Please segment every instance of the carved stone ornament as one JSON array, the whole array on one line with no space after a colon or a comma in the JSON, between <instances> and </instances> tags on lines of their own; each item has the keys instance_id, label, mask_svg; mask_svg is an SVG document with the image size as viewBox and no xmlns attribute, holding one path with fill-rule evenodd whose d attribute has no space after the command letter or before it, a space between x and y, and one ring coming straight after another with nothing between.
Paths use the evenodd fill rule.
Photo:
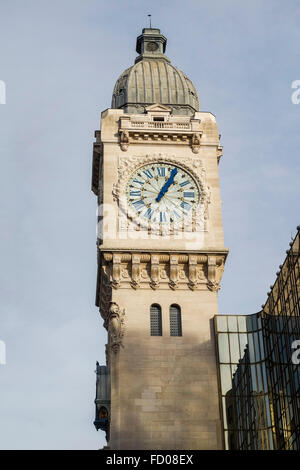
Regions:
<instances>
[{"instance_id":1,"label":"carved stone ornament","mask_svg":"<svg viewBox=\"0 0 300 470\"><path fill-rule=\"evenodd\" d=\"M199 282L198 281L197 262L197 256L193 255L190 255L189 258L189 280L188 285L191 290L196 290L197 287Z\"/></svg>"},{"instance_id":2,"label":"carved stone ornament","mask_svg":"<svg viewBox=\"0 0 300 470\"><path fill-rule=\"evenodd\" d=\"M191 144L193 153L199 153L200 145L200 134L194 133L192 137L192 141Z\"/></svg>"},{"instance_id":3,"label":"carved stone ornament","mask_svg":"<svg viewBox=\"0 0 300 470\"><path fill-rule=\"evenodd\" d=\"M223 252L211 254L199 254L195 253L191 254L157 253L139 253L105 252L102 257L101 266L99 266L99 274L100 280L98 297L99 299L100 312L105 321L104 325L108 330L109 322L109 317L111 310L112 296L112 292L116 289L132 288L136 290L150 287L154 290L161 289L167 289L178 290L189 289L193 291L207 289L214 292L219 290L227 252Z\"/></svg>"},{"instance_id":4,"label":"carved stone ornament","mask_svg":"<svg viewBox=\"0 0 300 470\"><path fill-rule=\"evenodd\" d=\"M110 303L112 299L112 290L109 273L109 266L102 265L104 266L99 267L99 276L100 280L99 287L99 310L101 315L104 320L104 325L107 329L107 320L109 308Z\"/></svg>"},{"instance_id":5,"label":"carved stone ornament","mask_svg":"<svg viewBox=\"0 0 300 470\"><path fill-rule=\"evenodd\" d=\"M208 206L210 202L210 190L206 183L206 173L202 161L193 157L185 157L181 158L173 155L159 154L146 155L126 157L119 157L118 180L113 186L112 194L114 200L118 202L120 212L128 219L141 228L149 230L149 227L145 221L141 220L137 220L137 213L127 203L126 190L126 186L132 173L145 165L153 163L159 163L172 164L180 167L191 175L198 185L200 197L198 205L194 209L190 224L184 224L184 231L200 232L207 229L206 225L208 217ZM183 229L181 220L168 227L163 227L158 224L157 226L151 225L151 232L161 234Z\"/></svg>"},{"instance_id":6,"label":"carved stone ornament","mask_svg":"<svg viewBox=\"0 0 300 470\"><path fill-rule=\"evenodd\" d=\"M170 258L170 280L169 285L171 289L176 290L178 287L179 274L178 261L178 256L176 255L171 255Z\"/></svg>"},{"instance_id":7,"label":"carved stone ornament","mask_svg":"<svg viewBox=\"0 0 300 470\"><path fill-rule=\"evenodd\" d=\"M110 304L107 321L108 325L109 345L110 350L116 353L119 351L121 346L123 347L122 338L123 340L125 325L125 310L120 308L118 304L114 302L110 302Z\"/></svg>"},{"instance_id":8,"label":"carved stone ornament","mask_svg":"<svg viewBox=\"0 0 300 470\"><path fill-rule=\"evenodd\" d=\"M208 281L207 286L210 291L215 292L219 291L220 289L220 284L218 282L214 281Z\"/></svg>"},{"instance_id":9,"label":"carved stone ornament","mask_svg":"<svg viewBox=\"0 0 300 470\"><path fill-rule=\"evenodd\" d=\"M160 279L159 260L159 256L155 255L152 255L151 258L151 280L150 284L151 288L155 290L159 288L160 284Z\"/></svg>"},{"instance_id":10,"label":"carved stone ornament","mask_svg":"<svg viewBox=\"0 0 300 470\"><path fill-rule=\"evenodd\" d=\"M112 282L112 287L116 289L119 288L121 281L121 259L120 255L116 254L114 254L113 257L113 271Z\"/></svg>"},{"instance_id":11,"label":"carved stone ornament","mask_svg":"<svg viewBox=\"0 0 300 470\"><path fill-rule=\"evenodd\" d=\"M123 130L120 135L120 144L121 148L123 151L127 151L129 144L129 132L127 130Z\"/></svg>"},{"instance_id":12,"label":"carved stone ornament","mask_svg":"<svg viewBox=\"0 0 300 470\"><path fill-rule=\"evenodd\" d=\"M220 290L220 283L224 268L224 262L223 258L214 256L208 256L208 265L207 282L207 286L210 291L216 292Z\"/></svg>"}]
</instances>

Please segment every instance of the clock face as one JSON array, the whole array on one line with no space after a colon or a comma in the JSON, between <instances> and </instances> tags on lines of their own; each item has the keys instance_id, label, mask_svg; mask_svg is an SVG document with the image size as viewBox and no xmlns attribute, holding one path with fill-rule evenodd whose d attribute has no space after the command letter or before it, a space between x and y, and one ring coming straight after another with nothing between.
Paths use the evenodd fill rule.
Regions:
<instances>
[{"instance_id":1,"label":"clock face","mask_svg":"<svg viewBox=\"0 0 300 470\"><path fill-rule=\"evenodd\" d=\"M127 203L137 218L145 223L158 224L163 225L170 224L179 225L185 219L192 216L193 210L199 202L199 189L193 177L186 171L179 167L172 164L162 163L153 163L140 168L133 173L128 181L126 189Z\"/></svg>"},{"instance_id":2,"label":"clock face","mask_svg":"<svg viewBox=\"0 0 300 470\"><path fill-rule=\"evenodd\" d=\"M157 50L159 46L157 46L159 45L155 42L152 41L148 43L146 47L148 51L152 51L152 52Z\"/></svg>"}]
</instances>

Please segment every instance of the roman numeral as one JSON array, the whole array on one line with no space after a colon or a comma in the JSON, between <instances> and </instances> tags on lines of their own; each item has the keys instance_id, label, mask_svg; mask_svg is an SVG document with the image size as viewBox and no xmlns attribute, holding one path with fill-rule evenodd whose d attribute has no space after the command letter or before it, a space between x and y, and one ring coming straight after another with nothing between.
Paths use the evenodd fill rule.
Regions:
<instances>
[{"instance_id":1,"label":"roman numeral","mask_svg":"<svg viewBox=\"0 0 300 470\"><path fill-rule=\"evenodd\" d=\"M165 167L157 167L157 171L159 176L164 177L165 177L165 169L166 171Z\"/></svg>"},{"instance_id":2,"label":"roman numeral","mask_svg":"<svg viewBox=\"0 0 300 470\"><path fill-rule=\"evenodd\" d=\"M189 209L190 211L191 206L190 204L184 201L180 204L180 207L184 208L183 209L188 211Z\"/></svg>"},{"instance_id":3,"label":"roman numeral","mask_svg":"<svg viewBox=\"0 0 300 470\"><path fill-rule=\"evenodd\" d=\"M151 219L154 212L155 211L150 208L148 208L144 215L146 217L150 220Z\"/></svg>"},{"instance_id":4,"label":"roman numeral","mask_svg":"<svg viewBox=\"0 0 300 470\"><path fill-rule=\"evenodd\" d=\"M143 200L137 200L139 201L135 201L133 204L136 209L137 210L141 209L144 205L145 207L145 204Z\"/></svg>"},{"instance_id":5,"label":"roman numeral","mask_svg":"<svg viewBox=\"0 0 300 470\"><path fill-rule=\"evenodd\" d=\"M140 181L136 179L134 179L133 182L141 185L144 185L144 181Z\"/></svg>"},{"instance_id":6,"label":"roman numeral","mask_svg":"<svg viewBox=\"0 0 300 470\"><path fill-rule=\"evenodd\" d=\"M139 190L135 191L130 191L130 196L141 196L141 191L137 191Z\"/></svg>"},{"instance_id":7,"label":"roman numeral","mask_svg":"<svg viewBox=\"0 0 300 470\"><path fill-rule=\"evenodd\" d=\"M195 197L195 192L184 192L183 195L184 197L193 198Z\"/></svg>"},{"instance_id":8,"label":"roman numeral","mask_svg":"<svg viewBox=\"0 0 300 470\"><path fill-rule=\"evenodd\" d=\"M150 170L144 170L143 172L149 179L153 178L153 175Z\"/></svg>"},{"instance_id":9,"label":"roman numeral","mask_svg":"<svg viewBox=\"0 0 300 470\"><path fill-rule=\"evenodd\" d=\"M160 212L160 222L167 222L166 213L164 212Z\"/></svg>"},{"instance_id":10,"label":"roman numeral","mask_svg":"<svg viewBox=\"0 0 300 470\"><path fill-rule=\"evenodd\" d=\"M187 180L181 183L180 184L181 187L183 187L191 183L190 182L190 181Z\"/></svg>"}]
</instances>

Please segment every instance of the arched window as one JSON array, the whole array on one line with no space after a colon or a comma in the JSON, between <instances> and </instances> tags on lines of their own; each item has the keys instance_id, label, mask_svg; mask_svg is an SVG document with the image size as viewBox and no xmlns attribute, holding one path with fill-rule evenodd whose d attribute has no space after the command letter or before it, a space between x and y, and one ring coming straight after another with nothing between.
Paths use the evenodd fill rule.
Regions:
<instances>
[{"instance_id":1,"label":"arched window","mask_svg":"<svg viewBox=\"0 0 300 470\"><path fill-rule=\"evenodd\" d=\"M161 307L157 304L152 304L150 308L150 328L151 336L162 336L162 322Z\"/></svg>"},{"instance_id":2,"label":"arched window","mask_svg":"<svg viewBox=\"0 0 300 470\"><path fill-rule=\"evenodd\" d=\"M179 306L175 304L172 304L170 308L170 336L182 336L182 329L181 314L181 310Z\"/></svg>"}]
</instances>

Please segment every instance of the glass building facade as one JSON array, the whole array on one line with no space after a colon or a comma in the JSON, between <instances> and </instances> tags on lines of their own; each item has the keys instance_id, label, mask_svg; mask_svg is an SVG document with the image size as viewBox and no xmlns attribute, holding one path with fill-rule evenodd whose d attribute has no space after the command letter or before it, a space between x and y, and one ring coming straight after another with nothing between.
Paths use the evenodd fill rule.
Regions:
<instances>
[{"instance_id":1,"label":"glass building facade","mask_svg":"<svg viewBox=\"0 0 300 470\"><path fill-rule=\"evenodd\" d=\"M300 294L300 268L299 245L300 232L298 226L298 232L289 249L284 263L277 274L277 278L268 295L268 299L260 312L252 315L219 315L215 317L215 327L221 403L224 431L225 448L233 450L300 450L300 363Z\"/></svg>"}]
</instances>

